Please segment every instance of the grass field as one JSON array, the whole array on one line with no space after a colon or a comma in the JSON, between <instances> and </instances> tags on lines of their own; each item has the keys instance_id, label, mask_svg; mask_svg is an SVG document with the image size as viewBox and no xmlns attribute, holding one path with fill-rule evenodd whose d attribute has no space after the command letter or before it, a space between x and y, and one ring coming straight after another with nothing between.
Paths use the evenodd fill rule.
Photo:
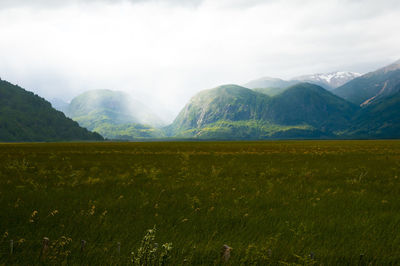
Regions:
<instances>
[{"instance_id":1,"label":"grass field","mask_svg":"<svg viewBox=\"0 0 400 266\"><path fill-rule=\"evenodd\" d=\"M48 144L0 144L0 265L27 264L131 264L131 251L136 252L147 229L156 227L156 241L160 248L163 243L173 243L169 263L173 265L189 264L219 264L221 247L226 244L233 248L229 264L236 265L322 264L327 265L389 265L400 264L400 141L284 141L278 142L197 142L153 143L76 143ZM50 238L50 248L41 255L43 237ZM81 240L86 240L85 250L80 251ZM14 240L13 253L10 256L10 240ZM116 250L120 241L120 253ZM315 260L309 259L312 252Z\"/></svg>"}]
</instances>

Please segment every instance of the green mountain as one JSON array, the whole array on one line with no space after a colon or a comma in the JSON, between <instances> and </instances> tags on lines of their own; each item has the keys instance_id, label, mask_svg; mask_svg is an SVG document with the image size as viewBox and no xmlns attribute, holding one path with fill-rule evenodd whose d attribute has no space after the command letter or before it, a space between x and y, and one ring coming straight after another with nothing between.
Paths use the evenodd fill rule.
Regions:
<instances>
[{"instance_id":1,"label":"green mountain","mask_svg":"<svg viewBox=\"0 0 400 266\"><path fill-rule=\"evenodd\" d=\"M340 87L339 87L332 91L337 95L355 104L364 106L369 104L377 100L393 95L399 91L397 85L400 84L400 60L390 65L372 72L366 74L354 79Z\"/></svg>"},{"instance_id":2,"label":"green mountain","mask_svg":"<svg viewBox=\"0 0 400 266\"><path fill-rule=\"evenodd\" d=\"M256 114L258 106L258 101L263 101L268 100L268 97L259 93L253 91L249 89L235 85L225 85L212 89L203 91L194 96L179 114L173 123L173 127L180 131L195 128L200 128L206 125L222 120L236 121L256 119Z\"/></svg>"},{"instance_id":3,"label":"green mountain","mask_svg":"<svg viewBox=\"0 0 400 266\"><path fill-rule=\"evenodd\" d=\"M104 140L99 134L90 132L85 129L80 127L77 123L66 117L63 113L52 108L51 104L42 98L36 95L6 81L0 80L0 141L14 142L25 141L61 141Z\"/></svg>"},{"instance_id":4,"label":"green mountain","mask_svg":"<svg viewBox=\"0 0 400 266\"><path fill-rule=\"evenodd\" d=\"M192 98L179 114L172 124L166 129L169 135L175 135L179 137L210 138L220 139L247 139L286 138L317 138L334 136L335 132L344 129L349 125L349 121L358 108L318 86L307 83L301 83L289 88L282 93L272 97L237 85L225 85L209 90L202 91Z\"/></svg>"},{"instance_id":5,"label":"green mountain","mask_svg":"<svg viewBox=\"0 0 400 266\"><path fill-rule=\"evenodd\" d=\"M347 135L356 136L364 138L400 138L400 84L395 88L399 91L393 95L385 98L378 99L360 110L353 118L352 125L348 130Z\"/></svg>"},{"instance_id":6,"label":"green mountain","mask_svg":"<svg viewBox=\"0 0 400 266\"><path fill-rule=\"evenodd\" d=\"M66 114L82 126L91 130L99 133L103 136L110 139L122 139L129 140L145 138L155 138L164 136L162 130L158 128L164 123L145 106L139 102L131 98L128 94L119 91L103 90L92 90L84 93L74 98L69 105Z\"/></svg>"},{"instance_id":7,"label":"green mountain","mask_svg":"<svg viewBox=\"0 0 400 266\"><path fill-rule=\"evenodd\" d=\"M272 98L270 102L264 110L262 119L273 121L278 124L289 125L300 124L306 124L323 131L334 131L342 130L348 126L351 119L354 114L359 108L317 85L306 83L301 83L287 89L282 93Z\"/></svg>"}]
</instances>

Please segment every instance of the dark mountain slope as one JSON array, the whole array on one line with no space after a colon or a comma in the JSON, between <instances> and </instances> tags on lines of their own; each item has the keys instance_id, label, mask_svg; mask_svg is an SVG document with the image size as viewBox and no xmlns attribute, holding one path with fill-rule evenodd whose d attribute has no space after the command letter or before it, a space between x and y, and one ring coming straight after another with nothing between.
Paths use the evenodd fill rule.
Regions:
<instances>
[{"instance_id":1,"label":"dark mountain slope","mask_svg":"<svg viewBox=\"0 0 400 266\"><path fill-rule=\"evenodd\" d=\"M282 93L272 98L266 111L263 112L263 120L272 120L275 124L292 125L305 123L321 130L334 131L341 130L347 127L352 116L358 108L354 105L333 94L319 86L308 83L300 83L289 88Z\"/></svg>"},{"instance_id":2,"label":"dark mountain slope","mask_svg":"<svg viewBox=\"0 0 400 266\"><path fill-rule=\"evenodd\" d=\"M351 126L349 130L349 135L365 138L400 138L400 92L399 92L391 96L374 101L373 103L360 110L354 118ZM400 91L400 84L396 88Z\"/></svg>"},{"instance_id":3,"label":"dark mountain slope","mask_svg":"<svg viewBox=\"0 0 400 266\"><path fill-rule=\"evenodd\" d=\"M400 82L400 60L390 65L373 72L368 73L349 82L340 87L339 87L332 91L337 95L355 104L360 105L367 105L379 99L390 96L398 92L399 90L397 86Z\"/></svg>"},{"instance_id":4,"label":"dark mountain slope","mask_svg":"<svg viewBox=\"0 0 400 266\"><path fill-rule=\"evenodd\" d=\"M66 117L63 113L52 108L51 104L38 96L6 81L0 80L0 141L62 141L85 140L100 140L104 139L99 134L90 132L85 129L80 127L77 123Z\"/></svg>"}]
</instances>

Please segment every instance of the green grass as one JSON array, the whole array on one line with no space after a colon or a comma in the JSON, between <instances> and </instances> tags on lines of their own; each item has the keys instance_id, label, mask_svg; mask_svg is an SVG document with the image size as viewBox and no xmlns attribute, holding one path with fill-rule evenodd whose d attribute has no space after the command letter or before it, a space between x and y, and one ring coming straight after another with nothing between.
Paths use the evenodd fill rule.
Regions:
<instances>
[{"instance_id":1,"label":"green grass","mask_svg":"<svg viewBox=\"0 0 400 266\"><path fill-rule=\"evenodd\" d=\"M273 138L275 133L283 133L290 130L297 130L311 132L315 129L308 125L292 125L288 126L284 125L279 125L267 122L253 120L237 121L222 120L206 125L200 128L191 129L180 132L176 137L188 138L189 137L200 139L214 139L218 140L229 139L244 139L257 140Z\"/></svg>"},{"instance_id":2,"label":"green grass","mask_svg":"<svg viewBox=\"0 0 400 266\"><path fill-rule=\"evenodd\" d=\"M39 264L42 237L48 237L51 243L58 239L59 246L41 263L98 264L129 264L131 251L136 251L146 230L157 226L156 243L172 242L171 264L214 264L219 262L221 246L225 243L233 248L231 260L232 265L256 263L264 264L300 263L313 251L317 263L327 265L355 265L362 264L383 265L398 264L400 260L400 141L281 141L277 142L186 142L154 143L83 143L43 144L0 144L0 265L27 264ZM14 255L8 255L10 239L14 240ZM87 240L85 251L80 253L80 239ZM121 242L121 254L116 253L116 242ZM359 254L364 254L361 263Z\"/></svg>"}]
</instances>

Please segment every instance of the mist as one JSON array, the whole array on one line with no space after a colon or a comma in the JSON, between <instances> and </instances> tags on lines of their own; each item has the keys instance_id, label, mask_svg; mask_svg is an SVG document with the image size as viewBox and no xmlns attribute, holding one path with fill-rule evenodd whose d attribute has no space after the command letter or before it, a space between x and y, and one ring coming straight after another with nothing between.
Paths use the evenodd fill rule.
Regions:
<instances>
[{"instance_id":1,"label":"mist","mask_svg":"<svg viewBox=\"0 0 400 266\"><path fill-rule=\"evenodd\" d=\"M296 1L273 0L265 1L184 1L131 1L83 0L69 1L1 1L0 6L0 77L48 99L57 98L67 101L87 90L102 89L124 91L153 110L158 116L170 122L191 97L199 91L227 83L243 84L251 80L266 76L288 79L292 77L306 74L337 71L369 72L400 58L400 41L399 30L400 4L396 1L316 0Z\"/></svg>"}]
</instances>

